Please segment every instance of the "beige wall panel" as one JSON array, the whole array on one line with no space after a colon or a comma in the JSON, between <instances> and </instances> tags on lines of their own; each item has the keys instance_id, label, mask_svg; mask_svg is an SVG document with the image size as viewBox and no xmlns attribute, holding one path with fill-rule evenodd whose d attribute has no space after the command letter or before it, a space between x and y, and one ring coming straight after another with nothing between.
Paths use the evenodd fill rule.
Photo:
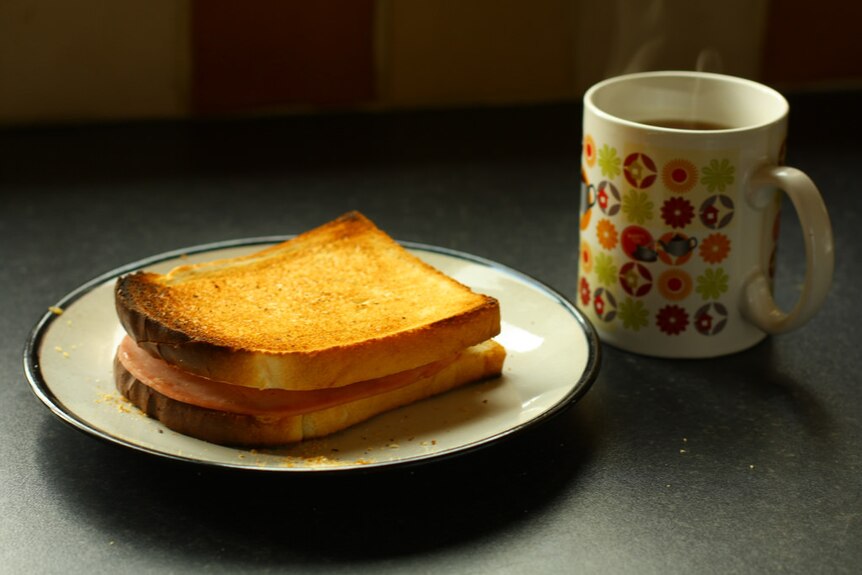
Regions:
<instances>
[{"instance_id":1,"label":"beige wall panel","mask_svg":"<svg viewBox=\"0 0 862 575\"><path fill-rule=\"evenodd\" d=\"M105 0L3 0L0 4L0 123L11 123L172 116L183 114L187 109L189 73L188 22L188 0L124 0L116 2Z\"/></svg>"},{"instance_id":2,"label":"beige wall panel","mask_svg":"<svg viewBox=\"0 0 862 575\"><path fill-rule=\"evenodd\" d=\"M378 21L380 78L379 90L382 105L411 105L461 103L494 103L548 100L571 97L574 92L574 18L576 3L566 0L538 0L527 2L520 0L381 0L378 6L380 12Z\"/></svg>"}]
</instances>

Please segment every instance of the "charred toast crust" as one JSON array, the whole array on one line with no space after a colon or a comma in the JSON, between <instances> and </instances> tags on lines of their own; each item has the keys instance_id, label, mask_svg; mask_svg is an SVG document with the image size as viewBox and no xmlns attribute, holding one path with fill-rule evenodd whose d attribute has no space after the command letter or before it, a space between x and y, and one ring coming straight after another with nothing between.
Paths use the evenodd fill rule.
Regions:
<instances>
[{"instance_id":1,"label":"charred toast crust","mask_svg":"<svg viewBox=\"0 0 862 575\"><path fill-rule=\"evenodd\" d=\"M237 259L177 268L165 276L143 272L120 277L114 290L117 313L124 328L140 346L153 355L195 374L251 387L278 387L298 390L340 386L420 366L497 335L500 324L499 303L493 298L475 293L407 252L360 214L353 212L299 236L295 239ZM354 341L324 345L331 336L323 337L311 332L303 346L282 348L249 338L240 342L219 338L217 334L197 328L176 311L171 281L181 284L183 278L217 274L233 265L254 266L259 260L296 256L295 246L327 253L332 242L356 241L381 253L392 269L399 270L432 289L445 289L458 302L448 315L413 326L392 328L376 336L363 332L355 336Z\"/></svg>"}]
</instances>

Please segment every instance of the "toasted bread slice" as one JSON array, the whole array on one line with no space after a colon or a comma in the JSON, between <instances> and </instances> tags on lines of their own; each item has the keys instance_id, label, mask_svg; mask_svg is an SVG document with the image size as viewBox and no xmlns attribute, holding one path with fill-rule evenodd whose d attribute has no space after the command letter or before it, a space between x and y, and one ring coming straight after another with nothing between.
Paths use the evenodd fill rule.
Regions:
<instances>
[{"instance_id":1,"label":"toasted bread slice","mask_svg":"<svg viewBox=\"0 0 862 575\"><path fill-rule=\"evenodd\" d=\"M244 257L178 267L163 275L143 271L119 278L114 292L119 317L128 334L147 352L189 372L225 382L252 387L306 390L343 386L424 365L491 338L500 331L500 312L497 300L475 292L416 258L358 212L352 212L288 241Z\"/></svg>"},{"instance_id":2,"label":"toasted bread slice","mask_svg":"<svg viewBox=\"0 0 862 575\"><path fill-rule=\"evenodd\" d=\"M114 370L116 385L120 392L147 415L162 422L167 427L188 436L223 445L264 447L284 445L331 434L390 410L439 394L465 384L500 375L505 356L505 348L490 340L462 351L457 358L438 371L399 388L313 412L294 415L269 415L261 416L233 413L200 407L169 398L136 378L116 357Z\"/></svg>"}]
</instances>

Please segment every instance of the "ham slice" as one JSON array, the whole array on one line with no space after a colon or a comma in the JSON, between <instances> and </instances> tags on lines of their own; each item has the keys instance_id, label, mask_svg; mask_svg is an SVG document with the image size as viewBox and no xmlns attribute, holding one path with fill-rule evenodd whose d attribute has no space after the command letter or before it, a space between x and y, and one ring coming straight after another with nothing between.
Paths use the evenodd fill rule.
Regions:
<instances>
[{"instance_id":1,"label":"ham slice","mask_svg":"<svg viewBox=\"0 0 862 575\"><path fill-rule=\"evenodd\" d=\"M136 345L127 335L118 348L117 356L122 365L139 381L171 399L200 407L237 414L290 416L313 412L403 387L434 374L456 360L460 354L406 371L341 387L306 391L252 388L215 381L185 372L159 359L153 357Z\"/></svg>"}]
</instances>

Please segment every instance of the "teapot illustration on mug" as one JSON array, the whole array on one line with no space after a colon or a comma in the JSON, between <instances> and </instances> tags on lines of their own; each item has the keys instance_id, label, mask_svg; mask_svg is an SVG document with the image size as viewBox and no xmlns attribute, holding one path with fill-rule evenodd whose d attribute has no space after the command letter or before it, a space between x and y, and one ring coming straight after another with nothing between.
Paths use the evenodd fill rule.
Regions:
<instances>
[{"instance_id":1,"label":"teapot illustration on mug","mask_svg":"<svg viewBox=\"0 0 862 575\"><path fill-rule=\"evenodd\" d=\"M653 262L657 260L658 256L657 251L651 247L647 245L640 244L635 247L632 253L632 257L638 261L647 262Z\"/></svg>"},{"instance_id":2,"label":"teapot illustration on mug","mask_svg":"<svg viewBox=\"0 0 862 575\"><path fill-rule=\"evenodd\" d=\"M684 258L698 246L698 240L694 237L688 237L678 233L670 237L664 237L655 242L641 243L635 244L630 254L635 260L647 263L654 262L660 258L666 261L668 256L675 258ZM663 253L668 255L660 255Z\"/></svg>"},{"instance_id":3,"label":"teapot illustration on mug","mask_svg":"<svg viewBox=\"0 0 862 575\"><path fill-rule=\"evenodd\" d=\"M698 244L697 238L693 237L687 237L677 233L666 241L659 239L658 243L662 250L673 257L680 257L684 256L696 248Z\"/></svg>"}]
</instances>

